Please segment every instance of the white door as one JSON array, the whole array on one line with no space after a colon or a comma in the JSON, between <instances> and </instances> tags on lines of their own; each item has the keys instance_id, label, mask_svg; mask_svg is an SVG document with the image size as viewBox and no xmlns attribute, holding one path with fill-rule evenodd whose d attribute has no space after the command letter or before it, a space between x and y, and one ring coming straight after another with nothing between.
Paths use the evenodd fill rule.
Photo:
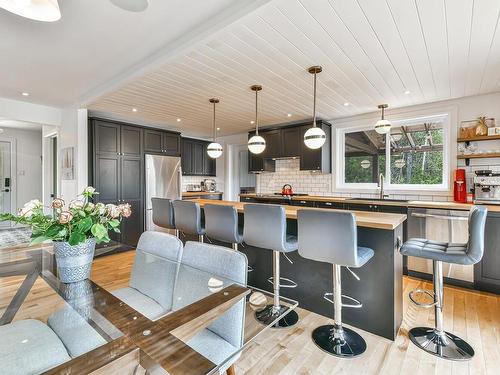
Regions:
<instances>
[{"instance_id":1,"label":"white door","mask_svg":"<svg viewBox=\"0 0 500 375\"><path fill-rule=\"evenodd\" d=\"M0 141L0 212L4 213L7 212L11 212L11 194L12 196L11 187L12 182L11 173L11 142ZM10 222L0 222L0 228L10 227Z\"/></svg>"}]
</instances>

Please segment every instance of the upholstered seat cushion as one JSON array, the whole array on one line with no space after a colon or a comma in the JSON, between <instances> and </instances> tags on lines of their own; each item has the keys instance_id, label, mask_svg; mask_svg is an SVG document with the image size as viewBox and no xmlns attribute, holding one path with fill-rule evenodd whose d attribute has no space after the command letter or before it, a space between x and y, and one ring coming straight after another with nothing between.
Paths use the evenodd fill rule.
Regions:
<instances>
[{"instance_id":1,"label":"upholstered seat cushion","mask_svg":"<svg viewBox=\"0 0 500 375\"><path fill-rule=\"evenodd\" d=\"M124 302L135 310L139 312L146 317L151 320L155 320L169 312L163 307L154 300L146 295L135 289L130 287L126 287L112 292L112 294Z\"/></svg>"},{"instance_id":2,"label":"upholstered seat cushion","mask_svg":"<svg viewBox=\"0 0 500 375\"><path fill-rule=\"evenodd\" d=\"M441 242L417 238L413 238L404 243L401 249L401 254L405 255L446 262L467 265L474 264L475 262L467 253L467 244L457 244Z\"/></svg>"},{"instance_id":3,"label":"upholstered seat cushion","mask_svg":"<svg viewBox=\"0 0 500 375\"><path fill-rule=\"evenodd\" d=\"M29 319L17 321L13 323L0 326L0 373L5 375L16 374L38 374L65 362L72 360L65 347L56 334L46 325L38 320Z\"/></svg>"},{"instance_id":4,"label":"upholstered seat cushion","mask_svg":"<svg viewBox=\"0 0 500 375\"><path fill-rule=\"evenodd\" d=\"M374 256L374 252L371 248L361 247L357 247L358 255L357 253L357 258L358 262L356 266L357 267L362 267L369 260Z\"/></svg>"},{"instance_id":5,"label":"upholstered seat cushion","mask_svg":"<svg viewBox=\"0 0 500 375\"><path fill-rule=\"evenodd\" d=\"M238 348L232 345L227 341L208 329L204 329L197 334L186 343L189 346L215 364L220 365L234 354L238 352ZM230 365L236 361L240 354L239 352L231 361L229 361L219 369L219 373L224 373Z\"/></svg>"},{"instance_id":6,"label":"upholstered seat cushion","mask_svg":"<svg viewBox=\"0 0 500 375\"><path fill-rule=\"evenodd\" d=\"M71 357L76 357L91 351L96 348L106 344L107 342L99 333L95 331L89 323L77 312L71 308L68 307L60 310L51 315L48 319L48 325L57 335L63 343Z\"/></svg>"}]
</instances>

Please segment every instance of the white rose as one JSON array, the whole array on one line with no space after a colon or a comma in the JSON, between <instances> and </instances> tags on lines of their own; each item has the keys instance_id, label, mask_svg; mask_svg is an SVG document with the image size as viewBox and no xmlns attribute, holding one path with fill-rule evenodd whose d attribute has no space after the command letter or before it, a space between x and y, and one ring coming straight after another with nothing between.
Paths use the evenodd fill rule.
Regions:
<instances>
[{"instance_id":1,"label":"white rose","mask_svg":"<svg viewBox=\"0 0 500 375\"><path fill-rule=\"evenodd\" d=\"M121 212L118 206L111 204L107 204L106 207L106 211L108 215L112 218L117 218L119 217Z\"/></svg>"},{"instance_id":2,"label":"white rose","mask_svg":"<svg viewBox=\"0 0 500 375\"><path fill-rule=\"evenodd\" d=\"M33 209L26 206L19 210L19 215L26 218L30 218L31 217L33 213Z\"/></svg>"},{"instance_id":3,"label":"white rose","mask_svg":"<svg viewBox=\"0 0 500 375\"><path fill-rule=\"evenodd\" d=\"M42 206L42 202L41 201L37 199L32 199L34 200L31 200L24 205L24 208L26 208L31 210L32 209L38 208Z\"/></svg>"},{"instance_id":4,"label":"white rose","mask_svg":"<svg viewBox=\"0 0 500 375\"><path fill-rule=\"evenodd\" d=\"M84 189L83 194L91 194L95 193L96 189L94 187L90 186L89 186Z\"/></svg>"},{"instance_id":5,"label":"white rose","mask_svg":"<svg viewBox=\"0 0 500 375\"><path fill-rule=\"evenodd\" d=\"M80 200L74 200L70 202L69 207L71 209L82 209L84 205L84 202Z\"/></svg>"},{"instance_id":6,"label":"white rose","mask_svg":"<svg viewBox=\"0 0 500 375\"><path fill-rule=\"evenodd\" d=\"M106 211L106 206L102 203L97 203L95 206L95 208L96 212L100 215L104 215Z\"/></svg>"}]
</instances>

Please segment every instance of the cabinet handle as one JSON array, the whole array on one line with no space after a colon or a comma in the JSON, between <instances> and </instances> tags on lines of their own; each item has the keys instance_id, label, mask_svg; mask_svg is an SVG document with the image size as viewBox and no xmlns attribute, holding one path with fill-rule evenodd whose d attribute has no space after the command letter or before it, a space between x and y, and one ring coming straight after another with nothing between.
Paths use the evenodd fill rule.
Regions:
<instances>
[{"instance_id":1,"label":"cabinet handle","mask_svg":"<svg viewBox=\"0 0 500 375\"><path fill-rule=\"evenodd\" d=\"M301 204L306 204L306 201L300 201Z\"/></svg>"},{"instance_id":2,"label":"cabinet handle","mask_svg":"<svg viewBox=\"0 0 500 375\"><path fill-rule=\"evenodd\" d=\"M411 215L412 217L427 218L433 218L445 220L460 221L468 221L468 217L466 216L454 216L444 215L430 214L418 213L412 212Z\"/></svg>"},{"instance_id":3,"label":"cabinet handle","mask_svg":"<svg viewBox=\"0 0 500 375\"><path fill-rule=\"evenodd\" d=\"M326 202L325 205L330 206L333 204L330 202Z\"/></svg>"}]
</instances>

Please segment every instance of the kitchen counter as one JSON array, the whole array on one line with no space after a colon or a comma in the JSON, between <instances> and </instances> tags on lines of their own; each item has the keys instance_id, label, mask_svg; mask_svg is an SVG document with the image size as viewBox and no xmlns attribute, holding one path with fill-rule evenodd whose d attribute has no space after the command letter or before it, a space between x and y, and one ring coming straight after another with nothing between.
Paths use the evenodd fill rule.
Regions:
<instances>
[{"instance_id":1,"label":"kitchen counter","mask_svg":"<svg viewBox=\"0 0 500 375\"><path fill-rule=\"evenodd\" d=\"M217 195L222 196L223 194L223 192L216 191L212 192L204 191L190 191L188 192L182 192L182 198L200 197L203 196L213 196Z\"/></svg>"},{"instance_id":2,"label":"kitchen counter","mask_svg":"<svg viewBox=\"0 0 500 375\"><path fill-rule=\"evenodd\" d=\"M411 200L407 201L389 200L375 200L367 198L365 199L355 199L343 197L325 196L318 196L309 195L305 196L296 196L291 198L292 201L330 202L337 203L355 203L373 205L408 207L427 208L443 209L462 210L470 210L473 204L469 203L460 203L444 201L425 201ZM262 199L273 199L272 196L267 194L254 194L240 194L240 197L244 197ZM491 212L500 212L500 205L484 205ZM280 199L279 195L274 198L275 199Z\"/></svg>"},{"instance_id":3,"label":"kitchen counter","mask_svg":"<svg viewBox=\"0 0 500 375\"><path fill-rule=\"evenodd\" d=\"M361 227L375 228L380 229L393 230L403 223L406 219L406 215L399 214L372 212L358 211L353 211L356 219L356 224ZM205 204L212 204L231 205L235 207L239 212L243 212L245 202L223 201L215 201L203 199L193 199L193 201L198 202L202 206ZM330 209L301 207L284 205L285 212L288 219L297 219L297 210L301 209L324 210L328 211Z\"/></svg>"},{"instance_id":4,"label":"kitchen counter","mask_svg":"<svg viewBox=\"0 0 500 375\"><path fill-rule=\"evenodd\" d=\"M399 250L403 237L403 230L406 215L379 212L353 211L357 225L357 246L368 247L374 250L374 257L362 267L354 270L361 280L357 281L348 271L342 270L342 283L343 293L361 301L364 305L359 309L349 309L343 314L346 323L394 341L402 321L403 303L403 290L402 286L403 270L403 260ZM298 301L301 307L330 318L333 310L332 304L323 298L324 292L331 292L333 274L332 265L303 258L296 251L287 253L293 264L282 258L280 264L282 275L298 283L296 288L285 288L281 290L283 296ZM272 292L272 285L267 281L272 274L272 252L245 244L238 249L247 256L249 265L255 270L248 274L248 285ZM283 205L287 219L287 234L298 236L297 212L299 209L332 210L327 208L317 208ZM205 204L231 205L238 210L240 225L244 225L244 208L245 202L215 201L204 199L193 199L203 208ZM197 240L194 236L186 240ZM223 244L211 239L216 244ZM269 229L262 227L263 232Z\"/></svg>"}]
</instances>

